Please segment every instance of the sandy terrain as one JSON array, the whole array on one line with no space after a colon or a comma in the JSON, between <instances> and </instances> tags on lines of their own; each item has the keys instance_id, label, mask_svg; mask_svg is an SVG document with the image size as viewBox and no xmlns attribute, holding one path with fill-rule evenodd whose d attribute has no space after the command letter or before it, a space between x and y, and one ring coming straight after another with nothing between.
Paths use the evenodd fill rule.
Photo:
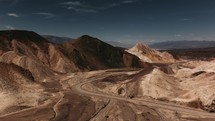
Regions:
<instances>
[{"instance_id":1,"label":"sandy terrain","mask_svg":"<svg viewBox=\"0 0 215 121\"><path fill-rule=\"evenodd\" d=\"M102 92L100 88L97 90L95 86L91 88L89 88L93 85L92 82L99 82L111 75L113 76L126 75L134 76L138 74L144 72L137 69L136 70L124 69L116 70L108 70L87 72L83 72L68 74L58 78L60 84L64 88L56 88L57 91L53 92L51 89L47 92L52 93L52 95L47 96L43 103L30 107L7 114L1 115L0 118L1 121L15 121L18 119L21 121L37 120L38 121L46 120L61 121L74 121L78 120L81 121L86 120L97 121L110 120L108 121L128 120L132 121L135 120L140 121L145 120L156 121L161 120L161 121L184 120L182 121L197 120L202 121L211 119L211 120L215 119L215 115L200 109L193 108L177 104L163 101L159 101L151 98L147 98L140 97L130 98L108 92ZM2 110L5 107L1 107ZM4 104L8 104L8 102Z\"/></svg>"}]
</instances>

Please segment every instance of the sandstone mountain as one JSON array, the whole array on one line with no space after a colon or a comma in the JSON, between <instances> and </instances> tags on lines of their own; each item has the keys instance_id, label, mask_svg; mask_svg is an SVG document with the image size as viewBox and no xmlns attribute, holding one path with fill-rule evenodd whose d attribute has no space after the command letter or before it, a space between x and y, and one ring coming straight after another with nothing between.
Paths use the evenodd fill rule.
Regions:
<instances>
[{"instance_id":1,"label":"sandstone mountain","mask_svg":"<svg viewBox=\"0 0 215 121\"><path fill-rule=\"evenodd\" d=\"M135 46L127 50L126 51L134 55L135 55L140 58L143 62L156 63L174 62L175 60L172 55L167 52L160 52L156 50L150 48L146 45L142 43L137 43Z\"/></svg>"},{"instance_id":2,"label":"sandstone mountain","mask_svg":"<svg viewBox=\"0 0 215 121\"><path fill-rule=\"evenodd\" d=\"M61 73L71 71L78 71L79 69L64 55L63 51L61 51L63 47L62 46L51 43L37 34L33 32L27 31L19 31L15 30L13 31L1 31L0 34L0 41L1 45L0 52L1 53L0 58L1 62L9 63L13 63L26 69L30 71L37 80L40 79L50 76L54 75L54 72L59 73Z\"/></svg>"},{"instance_id":3,"label":"sandstone mountain","mask_svg":"<svg viewBox=\"0 0 215 121\"><path fill-rule=\"evenodd\" d=\"M81 68L86 68L90 70L99 69L115 68L130 67L139 67L143 66L140 64L142 64L137 57L133 55L126 52L122 49L114 47L96 38L91 37L87 35L85 35L75 40L73 40L69 42L64 43L64 47L70 58L77 65Z\"/></svg>"}]
</instances>

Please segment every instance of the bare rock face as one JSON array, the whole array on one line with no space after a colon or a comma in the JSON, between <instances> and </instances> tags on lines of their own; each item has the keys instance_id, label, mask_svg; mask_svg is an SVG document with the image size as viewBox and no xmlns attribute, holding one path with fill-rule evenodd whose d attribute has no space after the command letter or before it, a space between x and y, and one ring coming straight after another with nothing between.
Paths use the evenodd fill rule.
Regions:
<instances>
[{"instance_id":1,"label":"bare rock face","mask_svg":"<svg viewBox=\"0 0 215 121\"><path fill-rule=\"evenodd\" d=\"M27 70L14 64L9 64L0 62L0 97L2 105L0 107L0 115L1 115L17 111L30 107L38 105L38 104L44 95L39 91L43 91L42 86L41 86L36 82L33 76L30 71Z\"/></svg>"},{"instance_id":2,"label":"bare rock face","mask_svg":"<svg viewBox=\"0 0 215 121\"><path fill-rule=\"evenodd\" d=\"M63 48L56 45L54 45L50 43L49 46L48 50L49 54L50 62L50 66L53 71L63 73L73 72L82 71L77 67L76 67L75 63L67 58L62 51L64 51L61 49Z\"/></svg>"},{"instance_id":3,"label":"bare rock face","mask_svg":"<svg viewBox=\"0 0 215 121\"><path fill-rule=\"evenodd\" d=\"M124 63L126 67L139 67L140 65L144 67L145 67L138 57L135 56L125 51L124 50L123 59L123 63Z\"/></svg>"},{"instance_id":4,"label":"bare rock face","mask_svg":"<svg viewBox=\"0 0 215 121\"><path fill-rule=\"evenodd\" d=\"M20 89L20 87L24 88L26 86L32 84L30 83L35 83L34 81L34 77L32 75L29 71L18 66L14 64L9 64L0 62L0 66L1 70L0 71L0 75L1 91L16 91Z\"/></svg>"},{"instance_id":5,"label":"bare rock face","mask_svg":"<svg viewBox=\"0 0 215 121\"><path fill-rule=\"evenodd\" d=\"M135 55L140 58L143 62L156 63L174 62L175 60L172 55L167 52L160 52L150 48L146 45L142 43L137 43L135 46L128 50L125 50L128 52L134 55Z\"/></svg>"}]
</instances>

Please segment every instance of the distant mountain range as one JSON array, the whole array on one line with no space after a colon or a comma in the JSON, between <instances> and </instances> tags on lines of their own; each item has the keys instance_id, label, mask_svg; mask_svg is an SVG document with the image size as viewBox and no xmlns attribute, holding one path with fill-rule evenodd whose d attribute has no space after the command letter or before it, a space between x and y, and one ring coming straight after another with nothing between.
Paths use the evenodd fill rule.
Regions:
<instances>
[{"instance_id":1,"label":"distant mountain range","mask_svg":"<svg viewBox=\"0 0 215 121\"><path fill-rule=\"evenodd\" d=\"M132 47L132 44L128 44L120 42L112 41L107 41L105 42L113 46L117 47L130 48Z\"/></svg>"},{"instance_id":2,"label":"distant mountain range","mask_svg":"<svg viewBox=\"0 0 215 121\"><path fill-rule=\"evenodd\" d=\"M156 43L154 43L148 46L152 47L150 48L161 49L167 50L174 49L185 49L200 48L215 47L215 41L200 41L194 40L190 41L186 40L183 40L179 41L168 41Z\"/></svg>"},{"instance_id":3,"label":"distant mountain range","mask_svg":"<svg viewBox=\"0 0 215 121\"><path fill-rule=\"evenodd\" d=\"M50 35L41 35L41 36L50 41L54 43L61 44L71 40L73 40L73 38L65 37L61 37Z\"/></svg>"},{"instance_id":4,"label":"distant mountain range","mask_svg":"<svg viewBox=\"0 0 215 121\"><path fill-rule=\"evenodd\" d=\"M207 41L201 40L203 41L195 40L180 40L176 41L167 41L155 43L149 44L149 47L156 49L164 50L179 49L187 49L200 48L215 47L215 41ZM65 37L61 37L53 35L43 35L41 36L48 40L54 43L61 44L62 44L69 41L74 40L73 38ZM115 47L130 48L133 46L132 44L122 43L123 42L109 41L104 41L107 43Z\"/></svg>"},{"instance_id":5,"label":"distant mountain range","mask_svg":"<svg viewBox=\"0 0 215 121\"><path fill-rule=\"evenodd\" d=\"M44 38L54 43L61 44L62 44L69 41L74 40L73 38L66 37L62 37L51 35L42 35ZM107 43L115 47L130 48L133 46L131 44L121 43L123 42L109 41L104 41Z\"/></svg>"}]
</instances>

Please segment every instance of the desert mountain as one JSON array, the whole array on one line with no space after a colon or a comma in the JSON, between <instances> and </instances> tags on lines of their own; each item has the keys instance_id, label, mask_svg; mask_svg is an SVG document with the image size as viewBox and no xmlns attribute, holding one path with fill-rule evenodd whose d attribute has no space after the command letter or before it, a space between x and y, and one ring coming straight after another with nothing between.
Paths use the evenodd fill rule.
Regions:
<instances>
[{"instance_id":1,"label":"desert mountain","mask_svg":"<svg viewBox=\"0 0 215 121\"><path fill-rule=\"evenodd\" d=\"M128 67L140 67L143 65L142 64L137 57L124 51L123 49L114 47L96 38L91 37L87 35L85 35L77 39L64 43L64 47L70 58L75 64L80 66L80 68L88 67L86 68L90 70L99 69L115 68Z\"/></svg>"},{"instance_id":2,"label":"desert mountain","mask_svg":"<svg viewBox=\"0 0 215 121\"><path fill-rule=\"evenodd\" d=\"M1 55L0 58L1 62L9 63L13 63L26 69L30 70L33 74L35 78L43 78L47 76L49 76L53 74L51 70L48 67L48 51L47 49L49 45L47 40L46 40L35 33L34 32L20 31L1 31L0 34L1 51Z\"/></svg>"},{"instance_id":3,"label":"desert mountain","mask_svg":"<svg viewBox=\"0 0 215 121\"><path fill-rule=\"evenodd\" d=\"M160 52L156 50L150 48L146 45L142 43L137 43L135 46L127 50L126 51L134 55L135 55L140 58L143 62L156 63L170 62L174 62L175 60L172 55L167 52Z\"/></svg>"},{"instance_id":4,"label":"desert mountain","mask_svg":"<svg viewBox=\"0 0 215 121\"><path fill-rule=\"evenodd\" d=\"M51 43L50 42L39 35L33 32L27 31L21 31L15 30L13 31L1 31L0 34L0 41L1 45L0 54L1 52L0 58L1 62L9 63L13 63L24 68L29 70L33 75L36 79L44 78L50 76L51 76L55 73L53 72L59 73L63 73L71 71L79 71L79 69L75 66L73 62L68 59L65 55L62 46Z\"/></svg>"}]
</instances>

